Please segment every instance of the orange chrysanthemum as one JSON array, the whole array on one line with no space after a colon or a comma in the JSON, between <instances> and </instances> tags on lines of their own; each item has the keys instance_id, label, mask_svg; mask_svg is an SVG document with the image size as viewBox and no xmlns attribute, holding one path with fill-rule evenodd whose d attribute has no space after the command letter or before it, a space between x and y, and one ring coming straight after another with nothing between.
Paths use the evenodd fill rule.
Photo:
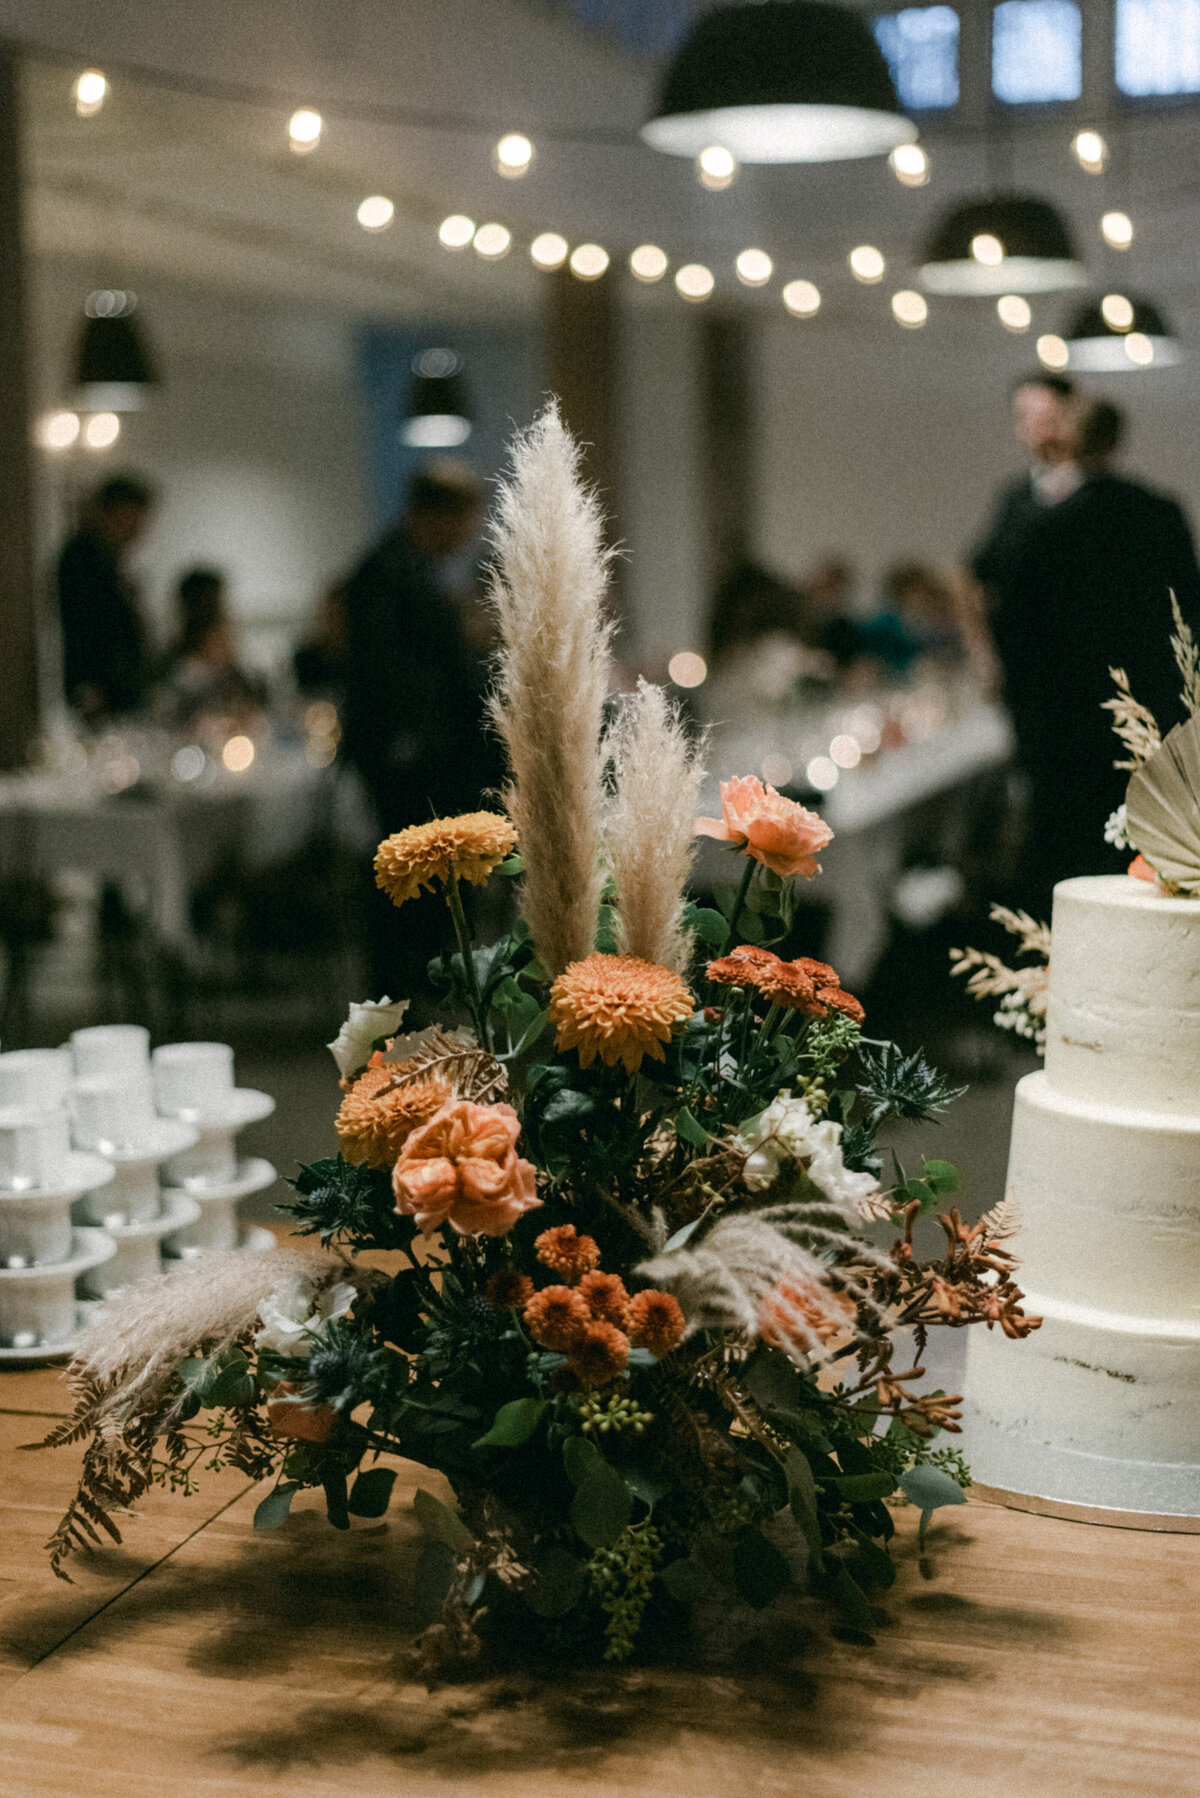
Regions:
<instances>
[{"instance_id":1,"label":"orange chrysanthemum","mask_svg":"<svg viewBox=\"0 0 1200 1798\"><path fill-rule=\"evenodd\" d=\"M532 1279L515 1268L499 1269L489 1277L485 1289L486 1302L497 1310L523 1308L533 1296L534 1290Z\"/></svg>"},{"instance_id":2,"label":"orange chrysanthemum","mask_svg":"<svg viewBox=\"0 0 1200 1798\"><path fill-rule=\"evenodd\" d=\"M811 976L800 963L779 961L777 966L760 968L755 983L760 992L771 1002L792 1010L809 1010L818 992Z\"/></svg>"},{"instance_id":3,"label":"orange chrysanthemum","mask_svg":"<svg viewBox=\"0 0 1200 1798\"><path fill-rule=\"evenodd\" d=\"M709 963L706 970L708 979L719 984L743 987L758 984L757 977L760 972L780 964L780 958L769 951L749 944L744 944L737 947L724 956Z\"/></svg>"},{"instance_id":4,"label":"orange chrysanthemum","mask_svg":"<svg viewBox=\"0 0 1200 1798\"><path fill-rule=\"evenodd\" d=\"M544 1231L535 1240L534 1246L537 1257L543 1264L569 1283L575 1283L599 1265L601 1253L598 1243L589 1235L579 1235L574 1224L565 1224Z\"/></svg>"},{"instance_id":5,"label":"orange chrysanthemum","mask_svg":"<svg viewBox=\"0 0 1200 1798\"><path fill-rule=\"evenodd\" d=\"M596 952L567 966L551 988L550 1014L557 1027L556 1044L560 1050L577 1049L582 1067L588 1067L597 1056L608 1066L620 1063L631 1076L647 1054L660 1061L673 1028L693 1015L694 1003L682 978L669 969L637 957Z\"/></svg>"},{"instance_id":6,"label":"orange chrysanthemum","mask_svg":"<svg viewBox=\"0 0 1200 1798\"><path fill-rule=\"evenodd\" d=\"M580 1282L577 1290L584 1299L593 1318L619 1327L624 1326L629 1297L623 1281L619 1275L597 1271L586 1274Z\"/></svg>"},{"instance_id":7,"label":"orange chrysanthemum","mask_svg":"<svg viewBox=\"0 0 1200 1798\"><path fill-rule=\"evenodd\" d=\"M590 1323L568 1350L568 1366L582 1388L601 1386L621 1373L626 1365L630 1346L629 1339L619 1328L608 1322L596 1321Z\"/></svg>"},{"instance_id":8,"label":"orange chrysanthemum","mask_svg":"<svg viewBox=\"0 0 1200 1798\"><path fill-rule=\"evenodd\" d=\"M560 1352L568 1350L583 1334L592 1321L586 1302L575 1289L561 1285L554 1285L537 1292L525 1305L523 1314L525 1323L534 1341L546 1349Z\"/></svg>"},{"instance_id":9,"label":"orange chrysanthemum","mask_svg":"<svg viewBox=\"0 0 1200 1798\"><path fill-rule=\"evenodd\" d=\"M408 827L381 842L375 856L376 883L399 906L439 880L448 880L452 868L458 878L480 886L516 846L516 832L508 819L498 813L479 811Z\"/></svg>"},{"instance_id":10,"label":"orange chrysanthemum","mask_svg":"<svg viewBox=\"0 0 1200 1798\"><path fill-rule=\"evenodd\" d=\"M864 1008L857 998L840 988L827 988L819 988L815 999L821 1006L838 1011L851 1018L855 1023L862 1024L865 1018Z\"/></svg>"},{"instance_id":11,"label":"orange chrysanthemum","mask_svg":"<svg viewBox=\"0 0 1200 1798\"><path fill-rule=\"evenodd\" d=\"M335 1124L341 1151L346 1160L379 1168L390 1167L398 1159L412 1131L427 1122L451 1097L451 1086L437 1074L415 1078L411 1064L379 1065L370 1066L346 1091Z\"/></svg>"},{"instance_id":12,"label":"orange chrysanthemum","mask_svg":"<svg viewBox=\"0 0 1200 1798\"><path fill-rule=\"evenodd\" d=\"M670 1352L682 1341L686 1331L686 1320L678 1300L670 1293L650 1289L637 1293L629 1302L626 1315L626 1327L635 1346L646 1349L659 1359Z\"/></svg>"}]
</instances>

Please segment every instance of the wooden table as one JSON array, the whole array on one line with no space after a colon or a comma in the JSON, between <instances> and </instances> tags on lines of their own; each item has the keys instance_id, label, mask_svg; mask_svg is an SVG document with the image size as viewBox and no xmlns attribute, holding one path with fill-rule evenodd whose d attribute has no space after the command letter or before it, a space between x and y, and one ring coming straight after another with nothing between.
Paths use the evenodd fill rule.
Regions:
<instances>
[{"instance_id":1,"label":"wooden table","mask_svg":"<svg viewBox=\"0 0 1200 1798\"><path fill-rule=\"evenodd\" d=\"M117 1548L78 1563L72 1587L52 1580L40 1551L73 1486L74 1451L15 1452L64 1408L60 1375L51 1371L0 1376L0 1793L5 1798L218 1798L281 1793L290 1798L620 1798L1053 1798L1183 1798L1200 1790L1200 1538L1101 1529L972 1504L933 1528L927 1564L917 1558L913 1512L899 1512L901 1573L888 1605L892 1622L867 1650L830 1639L820 1618L775 1626L741 1662L695 1670L569 1673L542 1684L523 1674L426 1688L405 1660L413 1620L405 1583L414 1552L409 1493L433 1476L404 1465L389 1520L340 1535L300 1504L285 1532L251 1539L254 1492L237 1476L207 1477L198 1499L155 1495Z\"/></svg>"}]
</instances>

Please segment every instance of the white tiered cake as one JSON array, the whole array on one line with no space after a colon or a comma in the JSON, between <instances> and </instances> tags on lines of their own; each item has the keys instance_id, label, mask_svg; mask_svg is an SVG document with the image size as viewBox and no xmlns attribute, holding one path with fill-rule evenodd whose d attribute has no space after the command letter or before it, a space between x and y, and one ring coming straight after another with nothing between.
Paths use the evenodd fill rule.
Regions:
<instances>
[{"instance_id":1,"label":"white tiered cake","mask_svg":"<svg viewBox=\"0 0 1200 1798\"><path fill-rule=\"evenodd\" d=\"M1183 1520L1200 1516L1200 899L1160 897L1149 883L1124 876L1071 878L1054 889L1045 1071L1026 1076L1016 1090L1007 1190L1021 1208L1023 1228L1015 1243L1028 1313L1043 1315L1044 1325L1015 1352L991 1332L970 1331L967 1386L967 1455L979 1483L1063 1505Z\"/></svg>"}]
</instances>

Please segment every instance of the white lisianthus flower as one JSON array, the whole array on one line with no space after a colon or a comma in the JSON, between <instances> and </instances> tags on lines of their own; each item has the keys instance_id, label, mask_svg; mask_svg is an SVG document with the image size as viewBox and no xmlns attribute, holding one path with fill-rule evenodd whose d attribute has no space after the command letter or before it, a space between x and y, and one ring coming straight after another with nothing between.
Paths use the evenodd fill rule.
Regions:
<instances>
[{"instance_id":1,"label":"white lisianthus flower","mask_svg":"<svg viewBox=\"0 0 1200 1798\"><path fill-rule=\"evenodd\" d=\"M356 1295L355 1287L339 1281L323 1290L314 1302L315 1280L306 1274L294 1274L265 1300L259 1309L260 1329L254 1337L255 1347L287 1356L307 1358L326 1334L328 1324L348 1313Z\"/></svg>"},{"instance_id":2,"label":"white lisianthus flower","mask_svg":"<svg viewBox=\"0 0 1200 1798\"><path fill-rule=\"evenodd\" d=\"M1134 847L1128 836L1127 804L1123 803L1109 816L1104 829L1104 841L1121 850L1128 850Z\"/></svg>"},{"instance_id":3,"label":"white lisianthus flower","mask_svg":"<svg viewBox=\"0 0 1200 1798\"><path fill-rule=\"evenodd\" d=\"M386 997L374 1002L351 1003L348 1017L342 1025L336 1038L328 1046L343 1078L349 1078L362 1070L368 1063L376 1040L396 1036L408 1006L408 1000L393 1001Z\"/></svg>"},{"instance_id":4,"label":"white lisianthus flower","mask_svg":"<svg viewBox=\"0 0 1200 1798\"><path fill-rule=\"evenodd\" d=\"M842 1126L831 1119L816 1121L804 1099L794 1098L785 1090L761 1115L742 1126L736 1141L747 1156L743 1169L744 1183L754 1192L769 1188L788 1159L801 1164L824 1198L852 1221L862 1218L864 1202L880 1192L874 1176L846 1169L841 1147Z\"/></svg>"}]
</instances>

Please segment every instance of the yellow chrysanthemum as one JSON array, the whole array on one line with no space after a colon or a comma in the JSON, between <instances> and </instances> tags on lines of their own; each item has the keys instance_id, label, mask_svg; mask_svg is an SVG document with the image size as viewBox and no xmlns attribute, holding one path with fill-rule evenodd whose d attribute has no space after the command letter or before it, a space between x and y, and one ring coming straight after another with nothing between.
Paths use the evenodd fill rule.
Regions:
<instances>
[{"instance_id":1,"label":"yellow chrysanthemum","mask_svg":"<svg viewBox=\"0 0 1200 1798\"><path fill-rule=\"evenodd\" d=\"M378 1168L390 1168L399 1157L412 1130L430 1120L452 1096L449 1083L437 1074L415 1078L407 1064L370 1066L346 1091L335 1122L340 1148L345 1160Z\"/></svg>"},{"instance_id":2,"label":"yellow chrysanthemum","mask_svg":"<svg viewBox=\"0 0 1200 1798\"><path fill-rule=\"evenodd\" d=\"M481 811L407 827L386 839L377 850L375 861L376 884L398 905L418 895L422 889L448 877L452 866L458 878L479 886L516 847L516 833L510 821L501 814Z\"/></svg>"},{"instance_id":3,"label":"yellow chrysanthemum","mask_svg":"<svg viewBox=\"0 0 1200 1798\"><path fill-rule=\"evenodd\" d=\"M645 1055L663 1061L663 1045L670 1039L672 1028L692 1015L695 1005L682 978L671 970L638 957L596 953L569 965L555 981L551 990L550 1015L557 1027L556 1043L559 1050L578 1049L581 1066L588 1067L597 1055L609 1066L621 1063L630 1074L635 1073Z\"/></svg>"}]
</instances>

